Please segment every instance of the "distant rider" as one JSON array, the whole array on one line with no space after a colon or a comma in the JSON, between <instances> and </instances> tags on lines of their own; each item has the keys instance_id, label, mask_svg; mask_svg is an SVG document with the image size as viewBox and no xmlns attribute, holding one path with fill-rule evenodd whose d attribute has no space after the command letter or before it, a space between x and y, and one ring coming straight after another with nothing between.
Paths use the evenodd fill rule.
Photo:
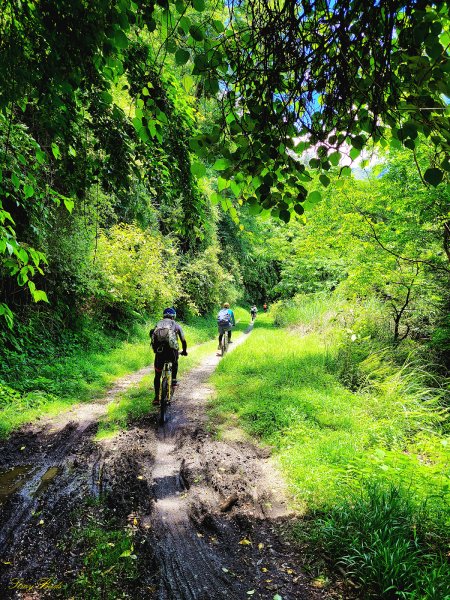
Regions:
<instances>
[{"instance_id":1,"label":"distant rider","mask_svg":"<svg viewBox=\"0 0 450 600\"><path fill-rule=\"evenodd\" d=\"M258 310L255 304L251 308L251 320L254 321L256 317Z\"/></svg>"},{"instance_id":2,"label":"distant rider","mask_svg":"<svg viewBox=\"0 0 450 600\"><path fill-rule=\"evenodd\" d=\"M230 304L227 302L223 304L223 308L219 312L217 318L218 325L219 339L219 349L220 351L223 334L227 333L228 337L228 342L232 344L231 337L231 329L235 324L235 319L233 311L230 308Z\"/></svg>"},{"instance_id":3,"label":"distant rider","mask_svg":"<svg viewBox=\"0 0 450 600\"><path fill-rule=\"evenodd\" d=\"M263 309L264 313L266 313L268 308L267 304L265 302L263 305Z\"/></svg>"},{"instance_id":4,"label":"distant rider","mask_svg":"<svg viewBox=\"0 0 450 600\"><path fill-rule=\"evenodd\" d=\"M161 375L165 362L172 362L172 386L178 386L177 378L179 349L178 339L181 341L182 347L181 355L187 356L187 345L182 327L175 321L176 316L176 312L174 308L166 308L163 312L163 317L150 332L151 344L152 348L155 353L154 368L155 373L154 382L155 397L152 405L159 405L159 394Z\"/></svg>"}]
</instances>

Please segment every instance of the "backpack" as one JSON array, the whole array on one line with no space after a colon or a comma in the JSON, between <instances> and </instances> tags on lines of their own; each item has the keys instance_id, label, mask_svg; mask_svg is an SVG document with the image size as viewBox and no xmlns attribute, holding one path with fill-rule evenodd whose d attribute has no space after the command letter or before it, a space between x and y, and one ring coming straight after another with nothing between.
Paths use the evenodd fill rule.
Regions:
<instances>
[{"instance_id":1,"label":"backpack","mask_svg":"<svg viewBox=\"0 0 450 600\"><path fill-rule=\"evenodd\" d=\"M230 326L231 322L231 316L228 309L221 309L219 313L218 314L217 319L218 325L223 327Z\"/></svg>"},{"instance_id":2,"label":"backpack","mask_svg":"<svg viewBox=\"0 0 450 600\"><path fill-rule=\"evenodd\" d=\"M155 348L169 348L177 350L179 349L177 336L176 331L176 326L175 322L171 319L162 319L157 323L152 335L152 346Z\"/></svg>"}]
</instances>

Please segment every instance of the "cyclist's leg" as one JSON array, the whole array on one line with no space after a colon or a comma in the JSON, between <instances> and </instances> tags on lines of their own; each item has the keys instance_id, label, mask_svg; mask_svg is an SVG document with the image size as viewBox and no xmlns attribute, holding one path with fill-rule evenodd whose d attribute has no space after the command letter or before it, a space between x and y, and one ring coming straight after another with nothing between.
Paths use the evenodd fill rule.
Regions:
<instances>
[{"instance_id":1,"label":"cyclist's leg","mask_svg":"<svg viewBox=\"0 0 450 600\"><path fill-rule=\"evenodd\" d=\"M218 348L220 351L222 340L222 336L223 338L224 331L222 327L219 327L219 333L218 344Z\"/></svg>"},{"instance_id":2,"label":"cyclist's leg","mask_svg":"<svg viewBox=\"0 0 450 600\"><path fill-rule=\"evenodd\" d=\"M228 338L228 342L232 341L231 340L231 337L232 331L231 327L230 327L227 332Z\"/></svg>"}]
</instances>

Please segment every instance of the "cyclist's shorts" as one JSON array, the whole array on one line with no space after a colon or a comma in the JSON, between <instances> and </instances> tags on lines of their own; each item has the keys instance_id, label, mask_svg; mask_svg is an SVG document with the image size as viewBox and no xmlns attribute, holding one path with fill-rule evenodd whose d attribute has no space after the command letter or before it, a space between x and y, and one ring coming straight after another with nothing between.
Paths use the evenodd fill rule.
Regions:
<instances>
[{"instance_id":1,"label":"cyclist's shorts","mask_svg":"<svg viewBox=\"0 0 450 600\"><path fill-rule=\"evenodd\" d=\"M161 372L163 368L165 362L170 362L174 363L178 361L178 351L173 349L169 348L160 353L155 353L154 367L156 372Z\"/></svg>"},{"instance_id":2,"label":"cyclist's shorts","mask_svg":"<svg viewBox=\"0 0 450 600\"><path fill-rule=\"evenodd\" d=\"M219 325L218 330L219 328L219 334L222 335L226 332L231 331L232 328L231 325L227 325L225 326Z\"/></svg>"}]
</instances>

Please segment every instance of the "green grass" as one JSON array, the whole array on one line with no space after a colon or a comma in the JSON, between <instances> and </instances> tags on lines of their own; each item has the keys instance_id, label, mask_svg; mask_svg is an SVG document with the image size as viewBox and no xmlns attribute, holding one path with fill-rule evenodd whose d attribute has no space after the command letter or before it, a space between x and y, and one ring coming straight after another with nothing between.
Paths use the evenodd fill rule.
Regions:
<instances>
[{"instance_id":1,"label":"green grass","mask_svg":"<svg viewBox=\"0 0 450 600\"><path fill-rule=\"evenodd\" d=\"M446 414L442 407L442 390L432 388L420 369L409 364L399 367L385 356L367 358L366 350L361 355L359 367L366 385L353 392L340 382L336 365L343 340L337 320L329 314L330 304L323 301L319 307L303 307L303 317L308 319L309 328L274 329L271 319L275 311L258 317L254 331L245 344L222 360L212 380L217 394L211 406L211 415L221 436L238 423L246 432L272 447L290 487L294 504L305 515L320 514L334 524L328 530L319 519L313 520L312 530L320 530L322 542L332 543L331 530L336 529L335 540L342 539L342 547L332 552L352 574L357 571L358 582L375 591L375 597L438 598L442 588L434 595L420 595L423 590L436 587L436 574L443 573L443 561L439 558L450 523L449 503L449 444L444 434ZM369 502L375 513L382 511L380 530L367 541L368 530L352 529L341 515L348 514L356 526L363 518ZM425 530L415 555L411 550L415 542L411 527L421 519ZM394 514L398 507L406 517L402 536L394 527ZM390 492L404 489L414 502L407 503L404 492L396 506L397 496ZM364 490L373 486L379 491L375 498L364 496ZM411 572L407 585L395 569ZM387 590L390 577L398 580L398 587ZM392 590L400 592L407 589L411 595L395 596ZM294 312L286 321L291 327L294 323ZM347 539L340 529L349 527ZM434 539L434 544L424 543L428 536ZM358 504L355 499L362 494L365 498ZM358 540L365 540L369 548L364 548ZM385 570L387 574L383 581L380 574Z\"/></svg>"},{"instance_id":2,"label":"green grass","mask_svg":"<svg viewBox=\"0 0 450 600\"><path fill-rule=\"evenodd\" d=\"M138 551L134 546L136 542L136 529L125 527L123 520L107 507L103 501L88 495L71 515L73 525L58 545L62 553L70 554L80 559L75 578L68 576L69 582L64 584L63 589L57 598L89 598L89 600L113 600L119 597L130 597L125 591L133 587L140 577ZM54 565L56 580L60 579L58 571L58 562Z\"/></svg>"},{"instance_id":3,"label":"green grass","mask_svg":"<svg viewBox=\"0 0 450 600\"><path fill-rule=\"evenodd\" d=\"M307 538L319 555L331 556L357 585L369 596L393 600L397 598L443 600L450 598L450 567L439 547L446 547L442 529L429 519L426 504L415 499L410 490L390 484L384 485L376 483L349 494L326 513L317 515L317 520L299 523L295 529L295 536L303 541Z\"/></svg>"},{"instance_id":4,"label":"green grass","mask_svg":"<svg viewBox=\"0 0 450 600\"><path fill-rule=\"evenodd\" d=\"M98 346L92 338L85 348L80 344L67 348L67 354L59 356L45 355L39 360L28 359L20 375L14 380L9 379L8 384L0 382L0 404L1 410L0 437L4 437L24 423L29 422L44 414L51 415L59 412L74 403L88 401L101 395L114 380L148 364L150 357L147 328L141 327L136 333L133 341L121 341L116 338L109 338L105 335L96 337Z\"/></svg>"}]
</instances>

